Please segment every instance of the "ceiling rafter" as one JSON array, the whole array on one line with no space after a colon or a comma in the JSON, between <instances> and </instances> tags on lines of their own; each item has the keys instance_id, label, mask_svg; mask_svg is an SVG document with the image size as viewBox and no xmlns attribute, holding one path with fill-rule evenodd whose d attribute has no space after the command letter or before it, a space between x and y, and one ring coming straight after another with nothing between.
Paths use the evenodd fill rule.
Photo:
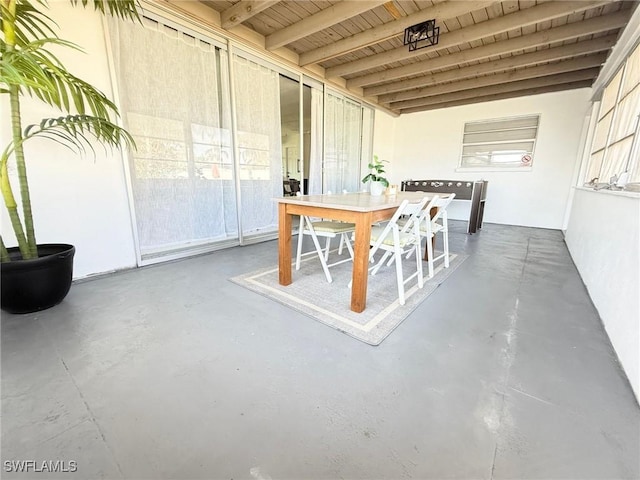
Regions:
<instances>
[{"instance_id":1,"label":"ceiling rafter","mask_svg":"<svg viewBox=\"0 0 640 480\"><path fill-rule=\"evenodd\" d=\"M447 83L433 87L418 89L413 95L401 98L389 102L379 101L384 104L391 108L395 109L402 106L403 102L467 90L495 85L545 77L562 73L569 73L581 70L589 70L596 74L604 59L604 55L589 55L589 56L561 62L545 64L513 71L464 80L452 83Z\"/></svg>"},{"instance_id":2,"label":"ceiling rafter","mask_svg":"<svg viewBox=\"0 0 640 480\"><path fill-rule=\"evenodd\" d=\"M597 17L584 21L582 27L577 23L555 28L476 48L430 60L429 70L425 68L424 73L437 69L446 68L476 61L481 61L494 56L501 56L529 48L541 47L547 44L560 42L575 39L584 35L589 35L611 30L614 23L619 22L618 27L624 24L627 18L626 12L613 13L606 22L604 17ZM430 76L426 76L365 88L363 92L365 96L374 96L424 86L430 84ZM615 33L610 41L615 44Z\"/></svg>"},{"instance_id":3,"label":"ceiling rafter","mask_svg":"<svg viewBox=\"0 0 640 480\"><path fill-rule=\"evenodd\" d=\"M281 59L292 68L301 66L301 72L320 79L344 92L349 92L392 114L398 114L589 86L630 22L640 13L640 3L636 0L419 0L332 0L315 2L313 8L305 8L295 0L150 0L172 6L179 11L219 27L222 23L231 30L228 36L261 50L267 58ZM435 18L442 30L437 45L411 52L401 46L404 28Z\"/></svg>"},{"instance_id":4,"label":"ceiling rafter","mask_svg":"<svg viewBox=\"0 0 640 480\"><path fill-rule=\"evenodd\" d=\"M387 103L419 97L438 84L449 82L453 85L457 85L464 79L485 75L498 73L502 71L528 67L542 63L564 60L580 55L588 55L589 59L592 53L607 51L615 41L615 34L593 40L566 45L510 57L491 62L487 62L458 69L432 74L428 81L423 81L424 87L403 90L398 92L378 96L378 102ZM606 61L606 53L598 56L599 61L598 65Z\"/></svg>"},{"instance_id":5,"label":"ceiling rafter","mask_svg":"<svg viewBox=\"0 0 640 480\"><path fill-rule=\"evenodd\" d=\"M400 12L395 4L393 1L388 1L383 5L385 9L394 19L398 19L402 17L403 16Z\"/></svg>"},{"instance_id":6,"label":"ceiling rafter","mask_svg":"<svg viewBox=\"0 0 640 480\"><path fill-rule=\"evenodd\" d=\"M405 114L437 109L447 108L464 105L494 101L524 96L533 95L583 88L587 88L591 86L593 80L582 80L573 82L557 84L511 91L494 94L478 94L481 92L476 92L476 96L457 100L452 100L410 108L394 111L399 114Z\"/></svg>"},{"instance_id":7,"label":"ceiling rafter","mask_svg":"<svg viewBox=\"0 0 640 480\"><path fill-rule=\"evenodd\" d=\"M453 64L451 63L453 55L459 54L451 54L436 58L432 58L421 62L417 62L400 67L392 68L383 71L352 78L346 83L349 88L358 87L391 81L396 79L413 75L417 75L443 67L444 65L451 66L461 63L460 60ZM467 62L477 60L479 55L484 55L481 50L486 47L490 47L500 49L503 45L522 37L518 37L515 39L509 40L482 47L478 47L465 50L467 57ZM463 52L458 53L463 54Z\"/></svg>"},{"instance_id":8,"label":"ceiling rafter","mask_svg":"<svg viewBox=\"0 0 640 480\"><path fill-rule=\"evenodd\" d=\"M433 18L444 19L454 18L464 14L469 13L470 3L462 1L447 1L425 9L409 16L398 19L370 29L319 48L300 54L299 65L304 66L333 58L388 39L402 34L407 27ZM473 10L481 9L494 4L495 0L476 1L471 4Z\"/></svg>"},{"instance_id":9,"label":"ceiling rafter","mask_svg":"<svg viewBox=\"0 0 640 480\"><path fill-rule=\"evenodd\" d=\"M496 35L515 29L554 19L560 16L571 15L609 2L603 1L566 1L557 3L545 3L493 19L484 21L467 27L452 31L442 35L437 45L428 49L430 53L444 50L459 45L472 42L489 36ZM410 52L405 46L399 48L326 69L327 78L347 75L411 58L416 56L419 52Z\"/></svg>"},{"instance_id":10,"label":"ceiling rafter","mask_svg":"<svg viewBox=\"0 0 640 480\"><path fill-rule=\"evenodd\" d=\"M238 3L221 12L221 23L223 28L227 30L236 26L263 11L280 2L277 0L240 0Z\"/></svg>"},{"instance_id":11,"label":"ceiling rafter","mask_svg":"<svg viewBox=\"0 0 640 480\"><path fill-rule=\"evenodd\" d=\"M268 50L272 50L281 47L301 38L329 27L347 19L372 9L387 2L389 0L373 0L363 1L343 1L330 6L285 28L279 30L267 36L265 45Z\"/></svg>"},{"instance_id":12,"label":"ceiling rafter","mask_svg":"<svg viewBox=\"0 0 640 480\"><path fill-rule=\"evenodd\" d=\"M452 92L436 96L425 97L391 104L391 108L401 110L406 108L431 105L444 102L467 99L477 96L482 96L545 86L587 80L593 80L597 76L598 68L583 70L530 79L522 80L494 85L483 85L479 82L479 87Z\"/></svg>"}]
</instances>

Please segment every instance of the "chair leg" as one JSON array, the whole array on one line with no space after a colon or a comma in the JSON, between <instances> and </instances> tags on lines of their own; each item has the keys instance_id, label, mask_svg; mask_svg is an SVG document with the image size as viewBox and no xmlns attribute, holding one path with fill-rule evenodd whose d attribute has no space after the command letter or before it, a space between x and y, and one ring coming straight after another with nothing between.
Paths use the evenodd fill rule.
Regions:
<instances>
[{"instance_id":1,"label":"chair leg","mask_svg":"<svg viewBox=\"0 0 640 480\"><path fill-rule=\"evenodd\" d=\"M324 252L320 245L318 238L313 228L311 220L307 217L301 215L300 230L298 244L298 250L296 260L296 270L299 270L300 266L300 261L302 254L302 236L304 231L305 221L307 223L312 240L319 258L328 283L332 283L332 278L329 272L329 268L325 259Z\"/></svg>"},{"instance_id":2,"label":"chair leg","mask_svg":"<svg viewBox=\"0 0 640 480\"><path fill-rule=\"evenodd\" d=\"M331 237L326 237L326 240L324 252L324 256L325 262L327 262L329 258L330 247L331 241Z\"/></svg>"},{"instance_id":3,"label":"chair leg","mask_svg":"<svg viewBox=\"0 0 640 480\"><path fill-rule=\"evenodd\" d=\"M414 249L412 249L407 253L405 258L408 259L409 259L414 252Z\"/></svg>"},{"instance_id":4,"label":"chair leg","mask_svg":"<svg viewBox=\"0 0 640 480\"><path fill-rule=\"evenodd\" d=\"M444 259L444 265L447 269L449 266L449 252L448 231L448 226L446 220L445 220L444 224L443 237Z\"/></svg>"},{"instance_id":5,"label":"chair leg","mask_svg":"<svg viewBox=\"0 0 640 480\"><path fill-rule=\"evenodd\" d=\"M434 275L434 261L433 256L434 258L432 238L427 237L426 242L427 245L428 265L429 278L432 278Z\"/></svg>"},{"instance_id":6,"label":"chair leg","mask_svg":"<svg viewBox=\"0 0 640 480\"><path fill-rule=\"evenodd\" d=\"M296 258L296 262L295 269L298 270L300 269L300 265L302 253L302 246L304 234L305 220L305 216L300 216L299 230L298 235L297 251Z\"/></svg>"},{"instance_id":7,"label":"chair leg","mask_svg":"<svg viewBox=\"0 0 640 480\"><path fill-rule=\"evenodd\" d=\"M404 306L405 302L404 287L404 282L402 268L402 251L397 247L394 255L395 257L397 283L399 298L399 303Z\"/></svg>"},{"instance_id":8,"label":"chair leg","mask_svg":"<svg viewBox=\"0 0 640 480\"><path fill-rule=\"evenodd\" d=\"M391 255L391 251L385 251L385 252L381 258L376 265L372 268L371 273L371 275L375 275L383 264L384 264L387 258ZM389 262L389 266L391 264L394 259L394 257L393 256Z\"/></svg>"},{"instance_id":9,"label":"chair leg","mask_svg":"<svg viewBox=\"0 0 640 480\"><path fill-rule=\"evenodd\" d=\"M345 233L341 234L341 241L345 241L344 242L352 260L354 256L353 248L350 241L348 237L349 233Z\"/></svg>"},{"instance_id":10,"label":"chair leg","mask_svg":"<svg viewBox=\"0 0 640 480\"><path fill-rule=\"evenodd\" d=\"M424 284L423 271L422 264L423 262L421 258L421 243L417 243L412 251L415 250L416 260L416 264L418 279L418 287L422 289Z\"/></svg>"},{"instance_id":11,"label":"chair leg","mask_svg":"<svg viewBox=\"0 0 640 480\"><path fill-rule=\"evenodd\" d=\"M328 283L332 283L332 278L329 272L329 269L324 255L316 234L311 226L310 231L314 245L322 266L324 272Z\"/></svg>"}]
</instances>

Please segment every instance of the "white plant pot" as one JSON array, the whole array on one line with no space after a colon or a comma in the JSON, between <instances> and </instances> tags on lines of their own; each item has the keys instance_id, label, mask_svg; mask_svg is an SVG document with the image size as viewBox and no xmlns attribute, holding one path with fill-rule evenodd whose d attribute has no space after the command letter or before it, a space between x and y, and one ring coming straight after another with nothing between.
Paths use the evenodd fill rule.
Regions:
<instances>
[{"instance_id":1,"label":"white plant pot","mask_svg":"<svg viewBox=\"0 0 640 480\"><path fill-rule=\"evenodd\" d=\"M382 195L385 191L386 188L383 182L375 181L377 182L371 182L370 185L370 194L373 196L378 196Z\"/></svg>"}]
</instances>

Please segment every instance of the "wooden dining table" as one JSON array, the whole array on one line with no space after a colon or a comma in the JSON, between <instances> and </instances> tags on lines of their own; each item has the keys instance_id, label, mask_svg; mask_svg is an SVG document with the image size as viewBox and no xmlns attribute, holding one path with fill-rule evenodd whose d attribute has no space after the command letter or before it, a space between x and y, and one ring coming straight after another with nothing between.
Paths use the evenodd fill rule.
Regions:
<instances>
[{"instance_id":1,"label":"wooden dining table","mask_svg":"<svg viewBox=\"0 0 640 480\"><path fill-rule=\"evenodd\" d=\"M434 197L434 193L414 192L399 192L395 195L373 196L369 193L328 194L277 198L279 213L279 283L284 286L292 284L292 237L293 215L302 215L355 223L355 234L351 297L351 310L360 314L365 310L366 304L371 228L372 224L390 219L405 198L416 203L425 197Z\"/></svg>"}]
</instances>

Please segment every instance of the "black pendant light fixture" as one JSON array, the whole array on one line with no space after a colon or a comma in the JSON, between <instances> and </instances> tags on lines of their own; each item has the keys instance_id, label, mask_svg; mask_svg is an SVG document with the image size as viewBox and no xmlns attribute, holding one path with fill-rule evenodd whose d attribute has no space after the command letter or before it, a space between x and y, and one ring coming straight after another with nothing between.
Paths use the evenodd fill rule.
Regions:
<instances>
[{"instance_id":1,"label":"black pendant light fixture","mask_svg":"<svg viewBox=\"0 0 640 480\"><path fill-rule=\"evenodd\" d=\"M437 45L439 38L439 28L435 24L435 18L409 27L405 29L404 38L404 45L409 45L409 51L413 51L430 46Z\"/></svg>"}]
</instances>

